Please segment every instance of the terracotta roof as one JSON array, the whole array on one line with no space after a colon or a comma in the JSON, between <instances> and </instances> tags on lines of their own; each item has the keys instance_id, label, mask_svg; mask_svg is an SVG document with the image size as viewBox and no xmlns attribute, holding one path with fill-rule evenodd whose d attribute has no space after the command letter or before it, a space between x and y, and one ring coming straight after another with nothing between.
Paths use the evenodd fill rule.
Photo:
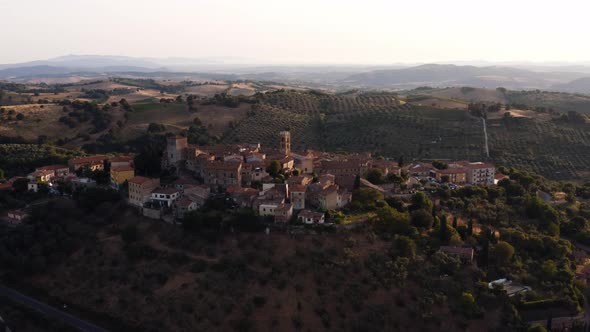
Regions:
<instances>
[{"instance_id":1,"label":"terracotta roof","mask_svg":"<svg viewBox=\"0 0 590 332\"><path fill-rule=\"evenodd\" d=\"M462 168L453 168L441 169L437 169L436 172L442 174L456 174L465 173L466 171L465 169L461 167Z\"/></svg>"},{"instance_id":2,"label":"terracotta roof","mask_svg":"<svg viewBox=\"0 0 590 332\"><path fill-rule=\"evenodd\" d=\"M42 166L35 169L38 170L53 170L53 171L61 169L68 169L68 166L66 165L48 165L46 166Z\"/></svg>"},{"instance_id":3,"label":"terracotta roof","mask_svg":"<svg viewBox=\"0 0 590 332\"><path fill-rule=\"evenodd\" d=\"M240 168L241 164L241 162L231 162L215 161L211 161L213 162L208 162L205 167L206 169L215 170L219 170L236 171Z\"/></svg>"},{"instance_id":4,"label":"terracotta roof","mask_svg":"<svg viewBox=\"0 0 590 332\"><path fill-rule=\"evenodd\" d=\"M494 178L497 180L507 179L510 177L501 173L496 173Z\"/></svg>"},{"instance_id":5,"label":"terracotta roof","mask_svg":"<svg viewBox=\"0 0 590 332\"><path fill-rule=\"evenodd\" d=\"M111 171L117 172L132 171L134 170L134 168L128 165L124 165L122 166L115 166L111 167Z\"/></svg>"},{"instance_id":6,"label":"terracotta roof","mask_svg":"<svg viewBox=\"0 0 590 332\"><path fill-rule=\"evenodd\" d=\"M40 170L30 173L30 175L35 176L42 176L52 174L54 174L54 171L48 170Z\"/></svg>"},{"instance_id":7,"label":"terracotta roof","mask_svg":"<svg viewBox=\"0 0 590 332\"><path fill-rule=\"evenodd\" d=\"M186 198L181 198L180 200L176 201L175 205L179 207L183 207L185 208L190 206L194 202L190 199L185 197Z\"/></svg>"},{"instance_id":8,"label":"terracotta roof","mask_svg":"<svg viewBox=\"0 0 590 332\"><path fill-rule=\"evenodd\" d=\"M331 185L321 191L320 194L325 196L328 195L329 195L338 191L338 187L335 185Z\"/></svg>"},{"instance_id":9,"label":"terracotta roof","mask_svg":"<svg viewBox=\"0 0 590 332\"><path fill-rule=\"evenodd\" d=\"M289 191L292 192L306 192L307 188L307 186L305 185L296 184L294 185L289 186Z\"/></svg>"},{"instance_id":10,"label":"terracotta roof","mask_svg":"<svg viewBox=\"0 0 590 332\"><path fill-rule=\"evenodd\" d=\"M70 161L75 164L91 163L95 163L102 162L106 159L107 159L107 156L103 155L93 155L95 156L80 157L71 159Z\"/></svg>"},{"instance_id":11,"label":"terracotta roof","mask_svg":"<svg viewBox=\"0 0 590 332\"><path fill-rule=\"evenodd\" d=\"M109 161L114 162L121 162L128 161L126 162L133 161L133 157L131 156L117 156L109 159Z\"/></svg>"},{"instance_id":12,"label":"terracotta roof","mask_svg":"<svg viewBox=\"0 0 590 332\"><path fill-rule=\"evenodd\" d=\"M312 211L310 210L303 210L297 215L300 217L306 218L319 219L324 216L324 213Z\"/></svg>"},{"instance_id":13,"label":"terracotta roof","mask_svg":"<svg viewBox=\"0 0 590 332\"><path fill-rule=\"evenodd\" d=\"M128 180L129 183L142 184L148 181L155 180L155 179L145 177L141 176L136 176Z\"/></svg>"}]
</instances>

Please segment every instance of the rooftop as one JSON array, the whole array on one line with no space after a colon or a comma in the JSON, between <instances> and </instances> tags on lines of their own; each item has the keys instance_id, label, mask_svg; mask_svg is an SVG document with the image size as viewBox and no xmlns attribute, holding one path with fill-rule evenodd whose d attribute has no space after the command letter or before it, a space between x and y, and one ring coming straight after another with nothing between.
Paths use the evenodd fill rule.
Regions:
<instances>
[{"instance_id":1,"label":"rooftop","mask_svg":"<svg viewBox=\"0 0 590 332\"><path fill-rule=\"evenodd\" d=\"M136 176L128 180L129 183L140 184L142 184L149 181L156 180L158 179L156 179L140 176Z\"/></svg>"},{"instance_id":2,"label":"rooftop","mask_svg":"<svg viewBox=\"0 0 590 332\"><path fill-rule=\"evenodd\" d=\"M56 165L52 165L42 166L35 169L37 170L53 170L66 169L69 167L66 165L61 165L57 164Z\"/></svg>"},{"instance_id":3,"label":"rooftop","mask_svg":"<svg viewBox=\"0 0 590 332\"><path fill-rule=\"evenodd\" d=\"M171 195L179 192L178 189L171 187L167 187L165 188L157 188L152 191L153 194L160 194Z\"/></svg>"},{"instance_id":4,"label":"rooftop","mask_svg":"<svg viewBox=\"0 0 590 332\"><path fill-rule=\"evenodd\" d=\"M124 165L122 166L115 166L111 167L111 171L117 172L132 171L134 170L134 168L128 165Z\"/></svg>"}]
</instances>

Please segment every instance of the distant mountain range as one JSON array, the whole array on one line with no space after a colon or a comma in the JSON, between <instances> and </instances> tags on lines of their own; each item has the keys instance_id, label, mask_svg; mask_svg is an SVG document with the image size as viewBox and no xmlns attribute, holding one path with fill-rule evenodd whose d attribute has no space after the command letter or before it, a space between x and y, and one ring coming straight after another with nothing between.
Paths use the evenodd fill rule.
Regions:
<instances>
[{"instance_id":1,"label":"distant mountain range","mask_svg":"<svg viewBox=\"0 0 590 332\"><path fill-rule=\"evenodd\" d=\"M590 68L584 64L578 65L570 64L562 66L553 65L489 66L457 65L451 64L397 65L365 65L316 65L248 65L246 59L229 57L192 59L186 58L141 58L120 56L68 55L52 59L13 64L0 65L0 79L22 81L38 78L78 76L114 76L122 74L155 77L191 79L199 78L214 79L219 76L237 79L264 80L268 81L309 83L334 87L355 87L377 89L409 89L421 86L441 87L466 86L489 88L504 87L510 89L538 89L590 94Z\"/></svg>"}]
</instances>

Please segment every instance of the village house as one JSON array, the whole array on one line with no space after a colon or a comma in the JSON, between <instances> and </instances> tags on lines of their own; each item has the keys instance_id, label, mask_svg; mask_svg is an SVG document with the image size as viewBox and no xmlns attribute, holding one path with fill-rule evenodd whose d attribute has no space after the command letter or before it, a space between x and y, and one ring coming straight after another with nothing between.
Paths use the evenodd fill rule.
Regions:
<instances>
[{"instance_id":1,"label":"village house","mask_svg":"<svg viewBox=\"0 0 590 332\"><path fill-rule=\"evenodd\" d=\"M317 202L317 208L321 210L331 210L339 208L338 185L331 185L318 193Z\"/></svg>"},{"instance_id":2,"label":"village house","mask_svg":"<svg viewBox=\"0 0 590 332\"><path fill-rule=\"evenodd\" d=\"M68 161L68 167L70 168L70 172L74 172L83 167L87 167L93 171L100 170L104 170L104 161L108 159L108 157L104 155L95 155L93 156L81 157L73 158Z\"/></svg>"},{"instance_id":3,"label":"village house","mask_svg":"<svg viewBox=\"0 0 590 332\"><path fill-rule=\"evenodd\" d=\"M474 249L472 248L452 246L442 246L441 245L440 250L441 251L447 254L447 255L456 257L461 260L462 263L466 264L470 264L473 262L474 254Z\"/></svg>"},{"instance_id":4,"label":"village house","mask_svg":"<svg viewBox=\"0 0 590 332\"><path fill-rule=\"evenodd\" d=\"M183 197L174 202L174 214L177 219L181 219L184 218L185 214L187 213L198 209L197 203L189 198L185 197Z\"/></svg>"},{"instance_id":5,"label":"village house","mask_svg":"<svg viewBox=\"0 0 590 332\"><path fill-rule=\"evenodd\" d=\"M466 183L467 174L465 169L462 167L450 167L445 169L432 169L431 175L438 181L447 183L452 183L461 184Z\"/></svg>"},{"instance_id":6,"label":"village house","mask_svg":"<svg viewBox=\"0 0 590 332\"><path fill-rule=\"evenodd\" d=\"M308 224L323 224L325 220L325 216L324 213L312 211L310 210L302 210L298 215L298 220L303 223Z\"/></svg>"},{"instance_id":7,"label":"village house","mask_svg":"<svg viewBox=\"0 0 590 332\"><path fill-rule=\"evenodd\" d=\"M34 172L33 172L28 175L28 179L31 181L39 183L47 183L51 181L51 180L54 176L54 171L50 170L38 170Z\"/></svg>"},{"instance_id":8,"label":"village house","mask_svg":"<svg viewBox=\"0 0 590 332\"><path fill-rule=\"evenodd\" d=\"M141 176L137 176L128 180L128 195L129 203L136 206L141 207L148 201L151 196L152 191L157 188L160 184L160 180L155 178L149 178Z\"/></svg>"},{"instance_id":9,"label":"village house","mask_svg":"<svg viewBox=\"0 0 590 332\"><path fill-rule=\"evenodd\" d=\"M293 214L293 205L289 203L282 203L277 206L275 210L274 217L274 221L277 223L286 223L292 218Z\"/></svg>"},{"instance_id":10,"label":"village house","mask_svg":"<svg viewBox=\"0 0 590 332\"><path fill-rule=\"evenodd\" d=\"M261 216L275 216L275 211L280 205L284 203L284 200L278 199L273 200L267 199L269 200L261 200L257 202L258 206L258 214Z\"/></svg>"},{"instance_id":11,"label":"village house","mask_svg":"<svg viewBox=\"0 0 590 332\"><path fill-rule=\"evenodd\" d=\"M293 176L289 177L286 181L286 183L290 185L306 185L310 184L313 180L313 177L309 175L299 175L297 176Z\"/></svg>"},{"instance_id":12,"label":"village house","mask_svg":"<svg viewBox=\"0 0 590 332\"><path fill-rule=\"evenodd\" d=\"M312 174L314 169L314 160L313 155L312 155L308 153L303 154L293 153L290 155L293 157L294 161L294 166L295 168L300 170L302 174Z\"/></svg>"},{"instance_id":13,"label":"village house","mask_svg":"<svg viewBox=\"0 0 590 332\"><path fill-rule=\"evenodd\" d=\"M116 156L109 159L109 160L111 167L129 166L133 167L134 165L134 160L132 156Z\"/></svg>"},{"instance_id":14,"label":"village house","mask_svg":"<svg viewBox=\"0 0 590 332\"><path fill-rule=\"evenodd\" d=\"M69 175L69 167L66 165L46 165L48 166L44 166L36 168L35 171L49 171L53 172L53 173L52 177L56 177L61 178L65 177Z\"/></svg>"},{"instance_id":15,"label":"village house","mask_svg":"<svg viewBox=\"0 0 590 332\"><path fill-rule=\"evenodd\" d=\"M296 184L297 185L293 185L289 186L289 191L290 201L293 205L294 210L300 210L305 209L305 204L307 187L306 185Z\"/></svg>"},{"instance_id":16,"label":"village house","mask_svg":"<svg viewBox=\"0 0 590 332\"><path fill-rule=\"evenodd\" d=\"M466 182L470 184L494 184L495 176L495 167L493 164L482 162L475 162L461 161L456 163L460 163L466 170Z\"/></svg>"},{"instance_id":17,"label":"village house","mask_svg":"<svg viewBox=\"0 0 590 332\"><path fill-rule=\"evenodd\" d=\"M28 215L25 211L21 210L12 210L14 211L9 211L7 216L8 218L8 222L13 225L17 225L22 223L22 222Z\"/></svg>"},{"instance_id":18,"label":"village house","mask_svg":"<svg viewBox=\"0 0 590 332\"><path fill-rule=\"evenodd\" d=\"M121 166L111 166L110 172L110 176L111 180L114 184L120 185L124 183L135 176L135 172L133 167L129 165L125 165Z\"/></svg>"},{"instance_id":19,"label":"village house","mask_svg":"<svg viewBox=\"0 0 590 332\"><path fill-rule=\"evenodd\" d=\"M207 163L205 166L203 179L205 184L216 190L219 188L224 189L231 185L235 185L240 186L242 182L241 176L242 162L233 162L213 161Z\"/></svg>"},{"instance_id":20,"label":"village house","mask_svg":"<svg viewBox=\"0 0 590 332\"><path fill-rule=\"evenodd\" d=\"M351 160L325 160L320 163L320 174L331 174L335 176L355 176L357 175L364 176L368 171L371 167L372 159L353 159Z\"/></svg>"},{"instance_id":21,"label":"village house","mask_svg":"<svg viewBox=\"0 0 590 332\"><path fill-rule=\"evenodd\" d=\"M209 187L202 185L198 185L194 186L186 187L181 191L181 196L188 198L196 204L196 208L198 209L204 206L207 200L209 199L211 191Z\"/></svg>"},{"instance_id":22,"label":"village house","mask_svg":"<svg viewBox=\"0 0 590 332\"><path fill-rule=\"evenodd\" d=\"M157 188L152 191L150 198L151 203L158 206L166 208L171 208L174 202L179 199L181 195L179 190L175 188L171 187L165 188Z\"/></svg>"},{"instance_id":23,"label":"village house","mask_svg":"<svg viewBox=\"0 0 590 332\"><path fill-rule=\"evenodd\" d=\"M259 195L259 190L252 188L243 188L235 186L229 186L226 191L230 196L233 201L238 207L247 208L252 208L254 203L256 199Z\"/></svg>"}]
</instances>

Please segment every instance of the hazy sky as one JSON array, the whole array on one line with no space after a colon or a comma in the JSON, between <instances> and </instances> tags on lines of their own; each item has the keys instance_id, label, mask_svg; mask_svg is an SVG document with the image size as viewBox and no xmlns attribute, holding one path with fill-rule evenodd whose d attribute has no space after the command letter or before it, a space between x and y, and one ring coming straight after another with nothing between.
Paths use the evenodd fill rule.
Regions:
<instances>
[{"instance_id":1,"label":"hazy sky","mask_svg":"<svg viewBox=\"0 0 590 332\"><path fill-rule=\"evenodd\" d=\"M471 60L512 61L590 61L590 5L589 1L499 0L490 1L428 0L417 1L371 0L249 0L243 1L205 0L0 0L0 25L1 36L0 64L42 59L68 54L100 54L157 57L196 57L229 56L247 58L257 62L282 63L381 63Z\"/></svg>"}]
</instances>

